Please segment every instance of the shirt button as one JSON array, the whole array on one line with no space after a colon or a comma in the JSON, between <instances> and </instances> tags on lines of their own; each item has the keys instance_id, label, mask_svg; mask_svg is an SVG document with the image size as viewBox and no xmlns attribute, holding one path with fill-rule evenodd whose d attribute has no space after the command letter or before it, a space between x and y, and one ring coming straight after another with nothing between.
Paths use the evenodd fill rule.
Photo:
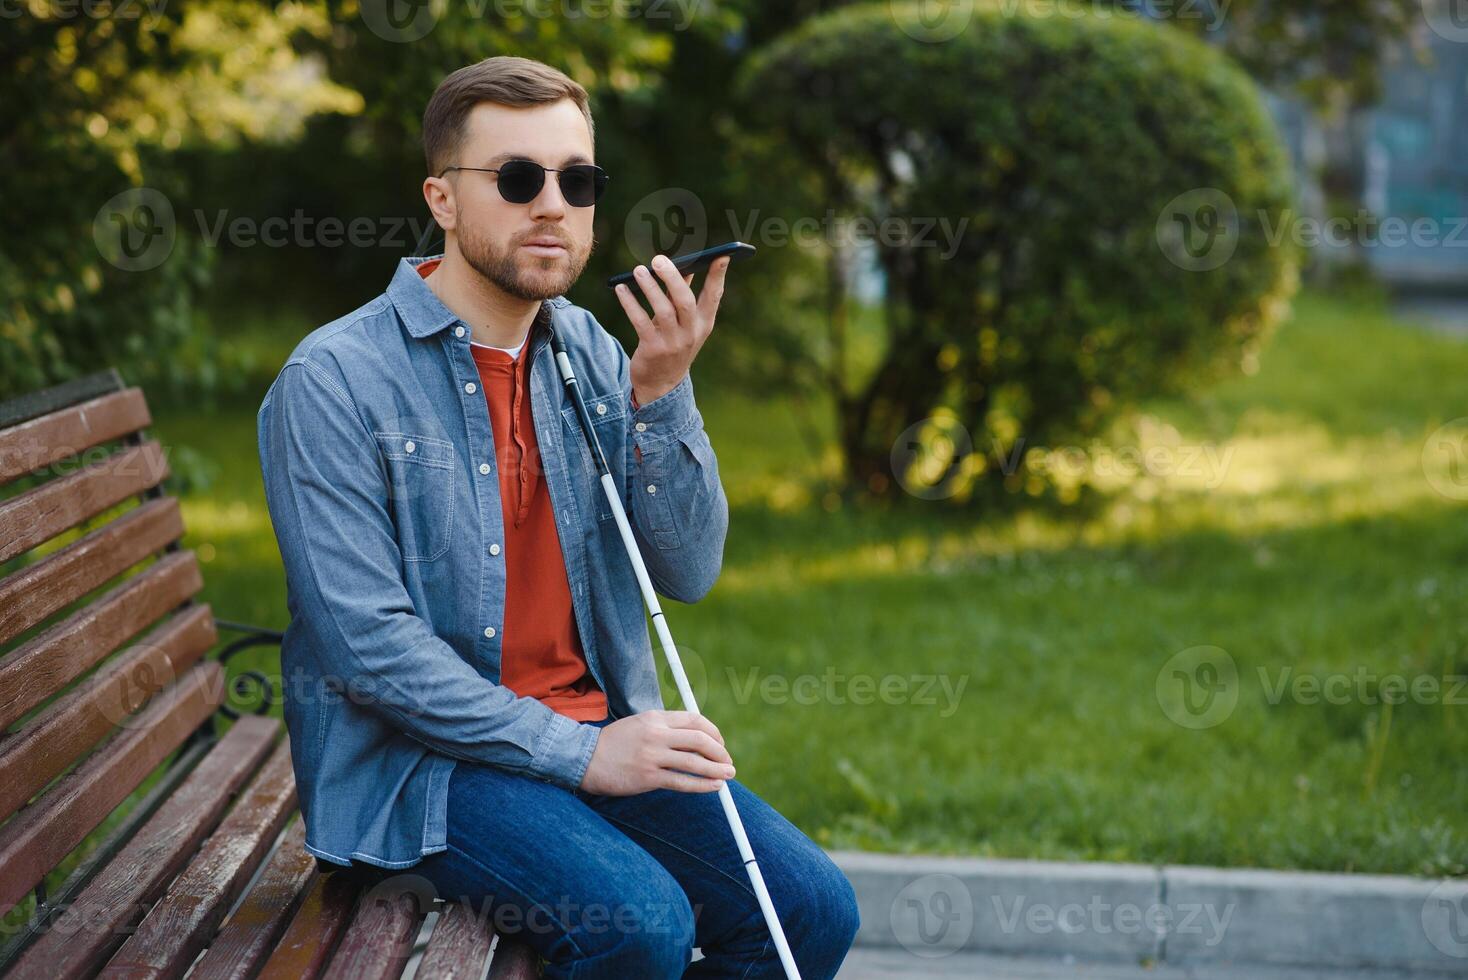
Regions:
<instances>
[{"instance_id":1,"label":"shirt button","mask_svg":"<svg viewBox=\"0 0 1468 980\"><path fill-rule=\"evenodd\" d=\"M656 494L656 486L650 483L647 488L647 492L651 494Z\"/></svg>"},{"instance_id":2,"label":"shirt button","mask_svg":"<svg viewBox=\"0 0 1468 980\"><path fill-rule=\"evenodd\" d=\"M455 328L455 336L461 338L465 335L465 330L463 326L459 326Z\"/></svg>"},{"instance_id":3,"label":"shirt button","mask_svg":"<svg viewBox=\"0 0 1468 980\"><path fill-rule=\"evenodd\" d=\"M414 452L416 448L416 444L410 440L405 443L404 448L405 452L410 454Z\"/></svg>"},{"instance_id":4,"label":"shirt button","mask_svg":"<svg viewBox=\"0 0 1468 980\"><path fill-rule=\"evenodd\" d=\"M488 550L491 555L498 555L500 552L500 547L497 543L495 544L491 544Z\"/></svg>"},{"instance_id":5,"label":"shirt button","mask_svg":"<svg viewBox=\"0 0 1468 980\"><path fill-rule=\"evenodd\" d=\"M596 407L596 411L598 415L602 415L606 414L607 410L605 403L598 403Z\"/></svg>"},{"instance_id":6,"label":"shirt button","mask_svg":"<svg viewBox=\"0 0 1468 980\"><path fill-rule=\"evenodd\" d=\"M638 421L640 422L635 423L635 430L639 432L644 432L647 428L647 424L644 422Z\"/></svg>"},{"instance_id":7,"label":"shirt button","mask_svg":"<svg viewBox=\"0 0 1468 980\"><path fill-rule=\"evenodd\" d=\"M474 382L466 383L465 388L466 393L472 394L478 389Z\"/></svg>"},{"instance_id":8,"label":"shirt button","mask_svg":"<svg viewBox=\"0 0 1468 980\"><path fill-rule=\"evenodd\" d=\"M495 627L486 627L484 631L485 638L493 638L496 633Z\"/></svg>"},{"instance_id":9,"label":"shirt button","mask_svg":"<svg viewBox=\"0 0 1468 980\"><path fill-rule=\"evenodd\" d=\"M488 475L491 470L489 464L485 463L481 463L479 467L479 471L481 475Z\"/></svg>"}]
</instances>

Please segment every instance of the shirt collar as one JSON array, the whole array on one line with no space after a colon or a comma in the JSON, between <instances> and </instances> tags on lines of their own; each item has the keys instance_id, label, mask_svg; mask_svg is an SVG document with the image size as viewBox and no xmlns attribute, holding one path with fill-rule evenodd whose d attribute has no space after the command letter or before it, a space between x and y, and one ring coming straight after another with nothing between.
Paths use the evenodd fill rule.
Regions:
<instances>
[{"instance_id":1,"label":"shirt collar","mask_svg":"<svg viewBox=\"0 0 1468 980\"><path fill-rule=\"evenodd\" d=\"M410 335L419 338L430 336L458 321L458 317L449 309L427 285L418 269L421 264L443 257L439 256L411 256L402 258L388 287L387 294Z\"/></svg>"},{"instance_id":2,"label":"shirt collar","mask_svg":"<svg viewBox=\"0 0 1468 980\"><path fill-rule=\"evenodd\" d=\"M425 263L444 258L441 254L433 256L408 256L401 259L387 290L387 294L410 335L416 338L428 337L460 321L456 314L447 307L427 285L418 268ZM526 341L531 353L548 341L553 328L555 301L544 300Z\"/></svg>"}]
</instances>

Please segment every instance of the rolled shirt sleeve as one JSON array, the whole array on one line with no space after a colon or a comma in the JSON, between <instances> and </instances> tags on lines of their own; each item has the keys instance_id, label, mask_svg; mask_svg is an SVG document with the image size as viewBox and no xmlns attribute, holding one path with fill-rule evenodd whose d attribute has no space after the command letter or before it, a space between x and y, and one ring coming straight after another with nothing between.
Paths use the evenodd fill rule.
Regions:
<instances>
[{"instance_id":1,"label":"rolled shirt sleeve","mask_svg":"<svg viewBox=\"0 0 1468 980\"><path fill-rule=\"evenodd\" d=\"M696 602L709 592L720 574L728 523L728 504L719 476L717 460L696 405L691 376L686 374L675 387L644 405L635 404L630 380L629 359L618 341L621 362L619 374L629 407L626 471L628 475L629 518L653 583L660 593L683 602Z\"/></svg>"}]
</instances>

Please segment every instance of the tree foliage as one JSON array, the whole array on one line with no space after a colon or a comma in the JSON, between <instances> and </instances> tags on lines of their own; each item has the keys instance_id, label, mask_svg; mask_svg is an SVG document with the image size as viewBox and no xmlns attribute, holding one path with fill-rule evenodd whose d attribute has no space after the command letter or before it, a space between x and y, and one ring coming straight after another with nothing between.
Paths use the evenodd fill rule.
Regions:
<instances>
[{"instance_id":1,"label":"tree foliage","mask_svg":"<svg viewBox=\"0 0 1468 980\"><path fill-rule=\"evenodd\" d=\"M24 390L106 365L122 365L137 380L176 380L174 354L191 334L198 296L208 277L210 255L180 228L175 207L184 205L187 186L172 157L198 147L236 148L249 141L287 141L299 137L305 120L316 112L355 112L361 105L353 93L325 79L296 45L329 33L324 11L306 4L271 5L227 0L196 0L175 4L70 4L27 0L11 10L0 36L0 59L7 67L0 107L0 153L6 163L0 181L8 214L0 233L0 391Z\"/></svg>"}]
</instances>

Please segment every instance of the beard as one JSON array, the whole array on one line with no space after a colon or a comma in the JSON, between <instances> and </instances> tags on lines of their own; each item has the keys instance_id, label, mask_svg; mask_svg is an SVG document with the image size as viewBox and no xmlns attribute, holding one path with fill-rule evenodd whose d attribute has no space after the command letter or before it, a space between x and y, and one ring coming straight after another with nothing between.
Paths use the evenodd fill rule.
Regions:
<instances>
[{"instance_id":1,"label":"beard","mask_svg":"<svg viewBox=\"0 0 1468 980\"><path fill-rule=\"evenodd\" d=\"M460 251L467 263L489 282L508 295L527 301L540 301L564 294L579 277L586 265L595 241L579 242L563 231L534 229L502 249L476 229L465 225L460 214L458 230ZM567 252L565 259L538 257L522 252L519 247L524 240L542 235L560 238L566 246Z\"/></svg>"}]
</instances>

